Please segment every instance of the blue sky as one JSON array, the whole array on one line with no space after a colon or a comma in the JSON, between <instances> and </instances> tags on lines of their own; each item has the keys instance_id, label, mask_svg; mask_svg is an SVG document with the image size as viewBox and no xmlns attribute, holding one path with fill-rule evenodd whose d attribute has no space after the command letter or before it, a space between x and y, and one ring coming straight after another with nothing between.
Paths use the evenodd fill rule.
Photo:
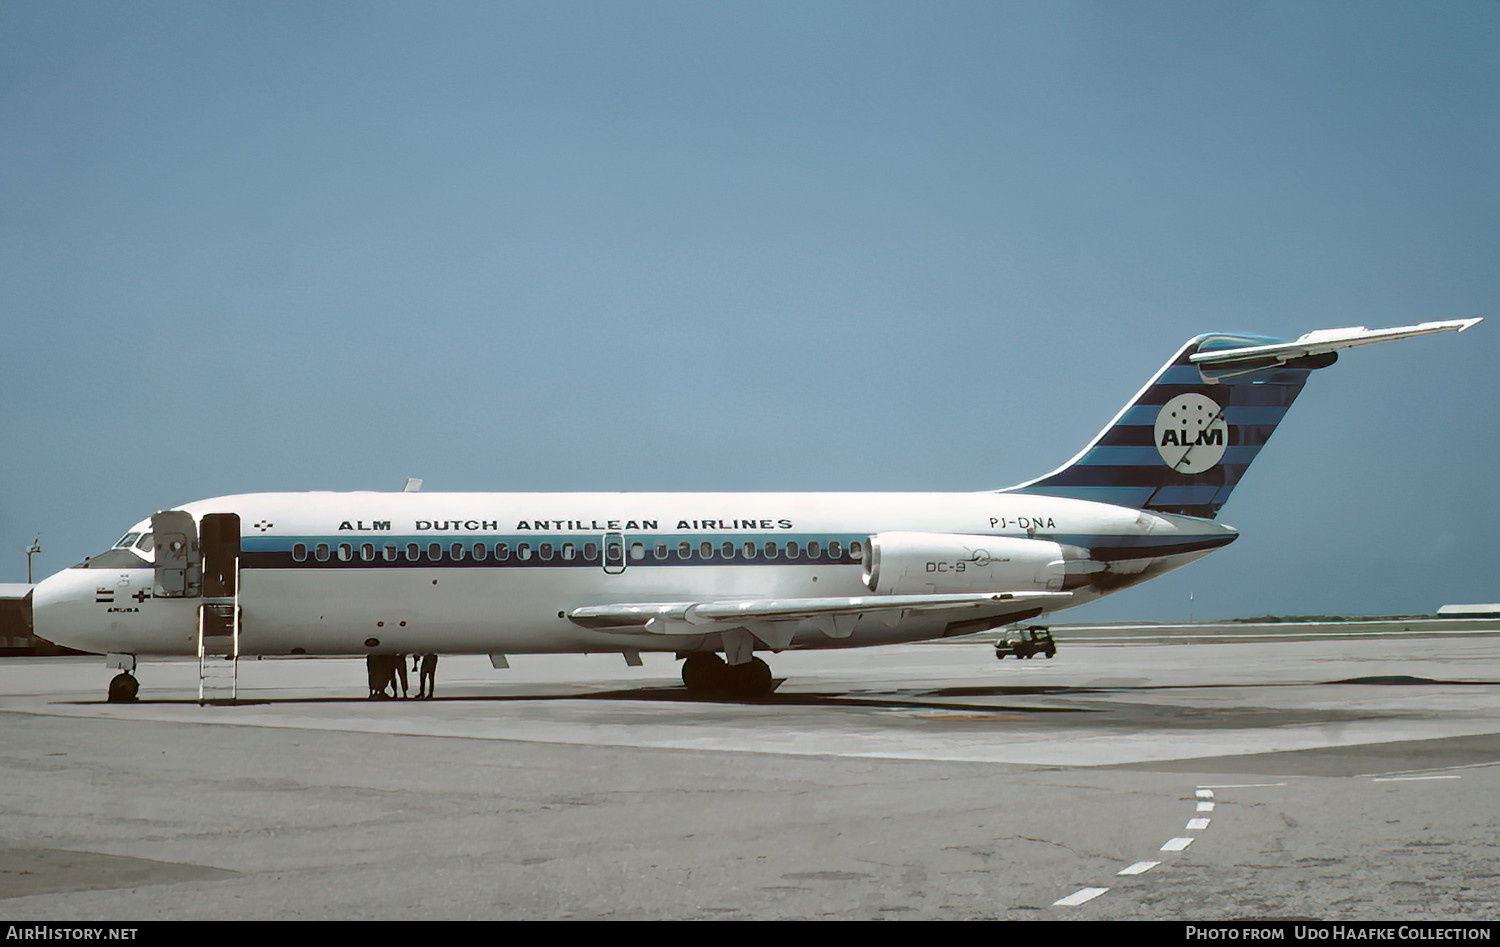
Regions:
<instances>
[{"instance_id":1,"label":"blue sky","mask_svg":"<svg viewBox=\"0 0 1500 947\"><path fill-rule=\"evenodd\" d=\"M25 579L25 547L41 533L43 574L95 553L141 516L197 498L255 490L394 489L415 475L431 490L979 490L1027 481L1071 457L1190 335L1220 329L1284 336L1336 325L1382 326L1495 313L1500 290L1500 3L1104 3L1046 2L92 3L10 0L0 5L0 391L0 582ZM1324 613L1422 613L1446 602L1498 601L1495 388L1500 319L1469 332L1357 350L1314 379L1221 515L1245 534L1235 545L1173 575L1070 614L1076 621Z\"/></svg>"}]
</instances>

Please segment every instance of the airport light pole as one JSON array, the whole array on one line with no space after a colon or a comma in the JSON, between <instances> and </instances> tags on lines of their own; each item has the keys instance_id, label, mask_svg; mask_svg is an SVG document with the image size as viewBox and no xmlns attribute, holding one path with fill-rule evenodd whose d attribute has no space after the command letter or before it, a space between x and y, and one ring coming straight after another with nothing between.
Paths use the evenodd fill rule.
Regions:
<instances>
[{"instance_id":1,"label":"airport light pole","mask_svg":"<svg viewBox=\"0 0 1500 947\"><path fill-rule=\"evenodd\" d=\"M28 565L28 584L33 583L32 562L33 555L41 553L41 548L39 544L39 533L32 545L26 552Z\"/></svg>"}]
</instances>

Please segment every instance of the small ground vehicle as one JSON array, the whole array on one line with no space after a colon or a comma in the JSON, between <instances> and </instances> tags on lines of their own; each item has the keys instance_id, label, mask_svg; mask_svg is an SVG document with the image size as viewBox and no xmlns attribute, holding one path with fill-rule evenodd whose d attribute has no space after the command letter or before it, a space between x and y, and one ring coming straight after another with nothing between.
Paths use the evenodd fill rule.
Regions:
<instances>
[{"instance_id":1,"label":"small ground vehicle","mask_svg":"<svg viewBox=\"0 0 1500 947\"><path fill-rule=\"evenodd\" d=\"M1044 626L1029 626L1006 629L1005 633L995 642L995 651L997 660L1002 660L1007 656L1014 656L1019 659L1028 659L1037 654L1042 654L1049 659L1056 655L1056 646L1049 628Z\"/></svg>"}]
</instances>

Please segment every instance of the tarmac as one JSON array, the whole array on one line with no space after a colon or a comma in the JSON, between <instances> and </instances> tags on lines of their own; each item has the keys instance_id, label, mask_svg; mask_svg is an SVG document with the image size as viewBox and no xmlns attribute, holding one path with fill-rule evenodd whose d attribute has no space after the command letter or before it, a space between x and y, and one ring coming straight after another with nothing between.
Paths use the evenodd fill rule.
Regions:
<instances>
[{"instance_id":1,"label":"tarmac","mask_svg":"<svg viewBox=\"0 0 1500 947\"><path fill-rule=\"evenodd\" d=\"M0 661L0 910L8 921L207 919L1151 919L1494 920L1500 901L1496 807L1500 766L1500 631L1447 635L1178 643L1168 636L1074 643L1061 631L1057 658L998 662L984 639L770 656L780 687L770 699L744 702L690 699L671 656L649 655L634 669L615 655L510 657L511 669L493 670L485 657L442 657L434 700L368 700L362 659L242 660L236 703L199 705L196 661L141 661L139 703L104 703L110 672L99 658L17 658Z\"/></svg>"}]
</instances>

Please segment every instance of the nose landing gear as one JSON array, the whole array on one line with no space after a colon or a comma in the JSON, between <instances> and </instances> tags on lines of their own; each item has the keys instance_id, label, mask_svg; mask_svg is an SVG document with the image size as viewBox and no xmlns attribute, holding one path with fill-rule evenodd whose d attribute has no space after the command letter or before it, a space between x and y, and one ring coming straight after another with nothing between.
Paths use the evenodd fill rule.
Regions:
<instances>
[{"instance_id":1,"label":"nose landing gear","mask_svg":"<svg viewBox=\"0 0 1500 947\"><path fill-rule=\"evenodd\" d=\"M130 672L122 672L111 680L108 691L108 703L121 703L136 702L139 688L139 683Z\"/></svg>"}]
</instances>

